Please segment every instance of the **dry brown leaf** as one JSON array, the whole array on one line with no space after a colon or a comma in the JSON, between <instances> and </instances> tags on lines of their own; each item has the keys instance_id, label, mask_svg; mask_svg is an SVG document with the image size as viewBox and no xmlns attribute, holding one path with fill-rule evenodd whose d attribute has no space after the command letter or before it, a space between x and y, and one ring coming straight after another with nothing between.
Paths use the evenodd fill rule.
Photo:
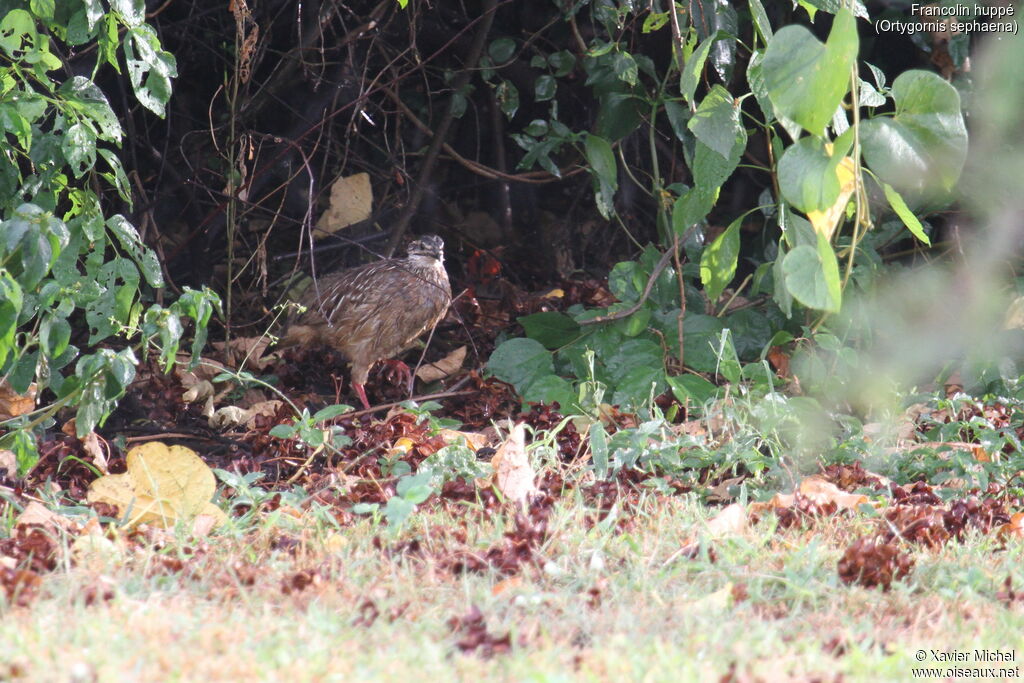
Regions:
<instances>
[{"instance_id":1,"label":"dry brown leaf","mask_svg":"<svg viewBox=\"0 0 1024 683\"><path fill-rule=\"evenodd\" d=\"M17 474L17 459L16 454L12 451L4 449L0 449L0 476L13 479Z\"/></svg>"},{"instance_id":2,"label":"dry brown leaf","mask_svg":"<svg viewBox=\"0 0 1024 683\"><path fill-rule=\"evenodd\" d=\"M715 539L730 536L738 535L744 532L748 526L748 518L744 507L737 503L733 503L723 509L713 518L707 522L706 531L708 536Z\"/></svg>"},{"instance_id":3,"label":"dry brown leaf","mask_svg":"<svg viewBox=\"0 0 1024 683\"><path fill-rule=\"evenodd\" d=\"M690 601L683 605L684 609L703 615L721 613L728 609L734 602L734 587L732 582L727 582L723 587L718 590L692 601Z\"/></svg>"},{"instance_id":4,"label":"dry brown leaf","mask_svg":"<svg viewBox=\"0 0 1024 683\"><path fill-rule=\"evenodd\" d=\"M798 488L798 493L812 503L819 505L834 503L838 510L845 509L856 510L860 505L869 503L868 497L862 494L847 493L820 475L813 475L803 479ZM750 508L751 512L759 513L774 508L785 508L792 507L796 502L796 493L790 494L779 494L775 495L768 503L751 503Z\"/></svg>"},{"instance_id":5,"label":"dry brown leaf","mask_svg":"<svg viewBox=\"0 0 1024 683\"><path fill-rule=\"evenodd\" d=\"M669 564L682 555L691 558L696 557L700 547L700 537L716 540L731 536L737 536L745 532L749 527L747 511L743 506L737 503L733 503L724 508L708 521L702 533L692 534L682 543L681 547L666 560L665 565Z\"/></svg>"},{"instance_id":6,"label":"dry brown leaf","mask_svg":"<svg viewBox=\"0 0 1024 683\"><path fill-rule=\"evenodd\" d=\"M481 433L466 432L449 429L441 429L438 434L448 445L459 445L468 447L472 450L476 451L488 445L488 439L486 435Z\"/></svg>"},{"instance_id":7,"label":"dry brown leaf","mask_svg":"<svg viewBox=\"0 0 1024 683\"><path fill-rule=\"evenodd\" d=\"M215 395L216 392L213 384L208 380L198 380L192 383L182 395L182 401L186 403L193 403L201 400L205 400Z\"/></svg>"},{"instance_id":8,"label":"dry brown leaf","mask_svg":"<svg viewBox=\"0 0 1024 683\"><path fill-rule=\"evenodd\" d=\"M1011 516L1009 522L1000 526L997 531L999 538L1005 538L1010 537L1018 539L1024 538L1024 512L1017 512Z\"/></svg>"},{"instance_id":9,"label":"dry brown leaf","mask_svg":"<svg viewBox=\"0 0 1024 683\"><path fill-rule=\"evenodd\" d=\"M505 497L522 505L526 505L531 495L537 491L535 484L535 473L527 457L525 442L525 425L519 424L514 427L506 441L500 446L492 459L495 475L495 482L499 490Z\"/></svg>"},{"instance_id":10,"label":"dry brown leaf","mask_svg":"<svg viewBox=\"0 0 1024 683\"><path fill-rule=\"evenodd\" d=\"M229 344L222 342L214 342L210 345L233 363L240 365L244 363L245 367L251 367L261 371L273 362L271 355L265 353L272 340L267 335L255 336L257 337L232 338Z\"/></svg>"},{"instance_id":11,"label":"dry brown leaf","mask_svg":"<svg viewBox=\"0 0 1024 683\"><path fill-rule=\"evenodd\" d=\"M22 525L38 525L50 531L55 531L59 529L69 529L72 525L71 521L47 508L39 502L31 501L18 516L15 520L14 525L16 527Z\"/></svg>"},{"instance_id":12,"label":"dry brown leaf","mask_svg":"<svg viewBox=\"0 0 1024 683\"><path fill-rule=\"evenodd\" d=\"M495 584L492 589L492 595L497 596L507 591L518 587L523 583L523 579L522 575L513 575Z\"/></svg>"},{"instance_id":13,"label":"dry brown leaf","mask_svg":"<svg viewBox=\"0 0 1024 683\"><path fill-rule=\"evenodd\" d=\"M93 464L104 474L108 474L108 462L106 450L95 432L90 431L82 440L83 449L86 454L90 456Z\"/></svg>"},{"instance_id":14,"label":"dry brown leaf","mask_svg":"<svg viewBox=\"0 0 1024 683\"><path fill-rule=\"evenodd\" d=\"M721 503L729 501L737 497L731 493L730 489L741 484L748 477L744 476L740 476L724 480L717 485L711 488L708 492L707 501L710 503Z\"/></svg>"},{"instance_id":15,"label":"dry brown leaf","mask_svg":"<svg viewBox=\"0 0 1024 683\"><path fill-rule=\"evenodd\" d=\"M249 423L253 419L254 415L253 411L242 408L238 406L225 406L216 410L208 418L209 425L213 428L221 429Z\"/></svg>"},{"instance_id":16,"label":"dry brown leaf","mask_svg":"<svg viewBox=\"0 0 1024 683\"><path fill-rule=\"evenodd\" d=\"M373 197L369 174L363 172L339 178L332 183L329 208L320 216L314 236L320 238L353 224L367 219L371 214Z\"/></svg>"},{"instance_id":17,"label":"dry brown leaf","mask_svg":"<svg viewBox=\"0 0 1024 683\"><path fill-rule=\"evenodd\" d=\"M216 524L222 523L226 518L221 511L209 502L216 489L215 477L210 469L195 452L182 446L167 446L159 441L131 448L127 455L127 473L103 476L92 482L87 497L89 502L102 502L116 506L121 514L128 517L128 524L151 523L166 527L173 526L178 520L189 520L198 515L209 515L217 519Z\"/></svg>"},{"instance_id":18,"label":"dry brown leaf","mask_svg":"<svg viewBox=\"0 0 1024 683\"><path fill-rule=\"evenodd\" d=\"M431 382L439 380L449 376L460 370L466 358L467 350L467 346L460 346L448 354L443 358L433 363L421 365L416 372L416 377L425 382Z\"/></svg>"},{"instance_id":19,"label":"dry brown leaf","mask_svg":"<svg viewBox=\"0 0 1024 683\"><path fill-rule=\"evenodd\" d=\"M28 391L24 394L16 394L6 380L0 380L0 421L9 419L23 415L32 411L35 407L35 401L37 389L35 383L30 385Z\"/></svg>"}]
</instances>

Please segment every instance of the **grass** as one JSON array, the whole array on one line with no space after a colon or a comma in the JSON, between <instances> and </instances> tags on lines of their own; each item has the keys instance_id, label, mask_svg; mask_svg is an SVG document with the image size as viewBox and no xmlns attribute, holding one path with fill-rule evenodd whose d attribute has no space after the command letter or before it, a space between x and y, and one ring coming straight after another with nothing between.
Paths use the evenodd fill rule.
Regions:
<instances>
[{"instance_id":1,"label":"grass","mask_svg":"<svg viewBox=\"0 0 1024 683\"><path fill-rule=\"evenodd\" d=\"M454 574L445 563L458 548L485 551L512 528L507 517L466 508L423 510L397 535L364 520L338 532L322 510L297 518L274 513L247 527L196 541L169 534L152 543L122 542L125 556L97 553L45 575L40 595L26 606L4 606L0 631L0 678L40 681L401 680L717 680L731 671L737 680L911 680L917 649L971 652L976 648L1023 651L1024 612L995 598L1007 575L1019 576L1021 542L999 551L993 538L974 535L936 551L909 548L917 564L912 575L886 591L844 585L835 566L845 546L871 523L864 517L823 519L809 530L781 530L771 516L737 536L712 541L695 560L678 556L678 548L701 529L710 511L690 498L648 495L634 508L620 508L618 520L601 524L576 494L557 499L549 519L550 532L536 559L510 580L493 572ZM450 620L461 617L476 604L493 636L510 635L511 652L487 658L480 649L465 654L457 644L470 636L452 631ZM419 539L419 551L409 551L407 542ZM87 604L87 595L112 594Z\"/></svg>"}]
</instances>

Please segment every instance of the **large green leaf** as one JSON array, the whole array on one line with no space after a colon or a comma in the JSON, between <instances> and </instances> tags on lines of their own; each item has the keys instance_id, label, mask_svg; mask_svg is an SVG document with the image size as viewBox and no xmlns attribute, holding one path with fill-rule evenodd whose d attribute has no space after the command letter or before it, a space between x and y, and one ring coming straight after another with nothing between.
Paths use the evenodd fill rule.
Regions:
<instances>
[{"instance_id":1,"label":"large green leaf","mask_svg":"<svg viewBox=\"0 0 1024 683\"><path fill-rule=\"evenodd\" d=\"M784 198L800 211L806 212L826 209L834 204L840 193L840 183L834 168L841 155L831 155L826 151L823 139L813 136L802 138L786 149L779 162L778 169L779 187Z\"/></svg>"},{"instance_id":2,"label":"large green leaf","mask_svg":"<svg viewBox=\"0 0 1024 683\"><path fill-rule=\"evenodd\" d=\"M739 234L740 219L735 219L724 232L719 235L701 255L700 269L701 279L711 303L715 303L727 285L732 281L736 270L740 245Z\"/></svg>"},{"instance_id":3,"label":"large green leaf","mask_svg":"<svg viewBox=\"0 0 1024 683\"><path fill-rule=\"evenodd\" d=\"M839 279L838 264L832 247L824 237L818 235L818 249L806 244L797 246L785 256L782 267L787 290L798 301L808 307L829 312L837 312L841 304L841 287Z\"/></svg>"},{"instance_id":4,"label":"large green leaf","mask_svg":"<svg viewBox=\"0 0 1024 683\"><path fill-rule=\"evenodd\" d=\"M715 316L688 313L684 320L684 362L686 366L696 371L710 373L716 372L718 363L715 351L721 331L724 327L723 321Z\"/></svg>"},{"instance_id":5,"label":"large green leaf","mask_svg":"<svg viewBox=\"0 0 1024 683\"><path fill-rule=\"evenodd\" d=\"M580 333L580 326L576 321L563 313L551 311L549 312L542 312L518 318L517 322L521 324L529 337L538 341L549 349L555 349L565 345L576 339Z\"/></svg>"},{"instance_id":6,"label":"large green leaf","mask_svg":"<svg viewBox=\"0 0 1024 683\"><path fill-rule=\"evenodd\" d=\"M599 136L593 135L587 135L584 142L585 153L592 171L596 203L600 213L604 218L608 219L614 214L614 196L618 186L616 160L611 146L607 140Z\"/></svg>"},{"instance_id":7,"label":"large green leaf","mask_svg":"<svg viewBox=\"0 0 1024 683\"><path fill-rule=\"evenodd\" d=\"M688 0L689 15L698 37L702 41L710 37L719 36L713 43L710 55L711 62L722 81L728 84L731 80L734 64L735 66L736 37L739 33L737 15L729 0Z\"/></svg>"},{"instance_id":8,"label":"large green leaf","mask_svg":"<svg viewBox=\"0 0 1024 683\"><path fill-rule=\"evenodd\" d=\"M851 69L856 58L859 44L854 16L845 7L836 15L827 42L823 44L805 27L797 25L785 26L770 39L762 64L762 69L769 97L777 113L793 120L813 134L821 136L848 89Z\"/></svg>"},{"instance_id":9,"label":"large green leaf","mask_svg":"<svg viewBox=\"0 0 1024 683\"><path fill-rule=\"evenodd\" d=\"M931 245L930 239L924 231L924 229L920 221L909 208L901 196L893 187L886 183L882 184L884 193L887 199L894 211L914 236L927 245Z\"/></svg>"},{"instance_id":10,"label":"large green leaf","mask_svg":"<svg viewBox=\"0 0 1024 683\"><path fill-rule=\"evenodd\" d=\"M734 105L734 99L726 89L716 84L705 97L688 123L688 127L697 139L726 159L731 156L735 147L740 139L745 139L745 132L741 123L739 108Z\"/></svg>"},{"instance_id":11,"label":"large green leaf","mask_svg":"<svg viewBox=\"0 0 1024 683\"><path fill-rule=\"evenodd\" d=\"M862 148L867 165L884 181L904 193L926 194L937 189L950 190L959 178L967 155L967 133L961 111L960 98L956 89L934 73L917 70L903 72L893 83L892 92L896 105L895 117L875 117L861 124Z\"/></svg>"},{"instance_id":12,"label":"large green leaf","mask_svg":"<svg viewBox=\"0 0 1024 683\"><path fill-rule=\"evenodd\" d=\"M551 354L536 340L524 338L515 338L502 343L493 353L487 364L487 370L496 377L513 385L522 393L534 381L543 376L553 374L553 365Z\"/></svg>"},{"instance_id":13,"label":"large green leaf","mask_svg":"<svg viewBox=\"0 0 1024 683\"><path fill-rule=\"evenodd\" d=\"M717 33L704 39L685 62L680 78L680 93L685 100L692 105L694 101L694 94L699 83L710 48L717 38Z\"/></svg>"}]
</instances>

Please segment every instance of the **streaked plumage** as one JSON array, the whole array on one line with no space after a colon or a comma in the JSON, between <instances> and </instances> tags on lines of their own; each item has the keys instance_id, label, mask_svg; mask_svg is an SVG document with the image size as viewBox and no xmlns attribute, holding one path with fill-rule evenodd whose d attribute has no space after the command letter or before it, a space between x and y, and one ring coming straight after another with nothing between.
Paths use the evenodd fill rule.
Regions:
<instances>
[{"instance_id":1,"label":"streaked plumage","mask_svg":"<svg viewBox=\"0 0 1024 683\"><path fill-rule=\"evenodd\" d=\"M401 259L385 259L323 276L306 290L299 301L308 309L289 325L281 346L322 344L338 350L350 360L352 368L351 379L365 407L370 408L363 387L371 367L377 361L391 358L410 347L419 336L436 325L444 315L451 301L451 288L443 263L443 241L437 235L427 235L409 245L407 258Z\"/></svg>"}]
</instances>

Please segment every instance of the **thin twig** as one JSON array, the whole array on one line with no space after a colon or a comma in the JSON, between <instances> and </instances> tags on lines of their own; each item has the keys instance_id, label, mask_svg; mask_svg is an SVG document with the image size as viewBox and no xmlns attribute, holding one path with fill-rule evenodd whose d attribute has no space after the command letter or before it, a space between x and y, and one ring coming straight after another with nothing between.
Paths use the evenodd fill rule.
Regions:
<instances>
[{"instance_id":1,"label":"thin twig","mask_svg":"<svg viewBox=\"0 0 1024 683\"><path fill-rule=\"evenodd\" d=\"M615 313L586 320L579 321L580 326L609 322L626 318L640 309L650 295L655 282L674 255L676 250L669 248L660 258L651 273L640 297L633 305L626 309ZM698 224L694 224L686 232L680 241L685 242L696 228ZM681 278L681 271L676 275Z\"/></svg>"}]
</instances>

